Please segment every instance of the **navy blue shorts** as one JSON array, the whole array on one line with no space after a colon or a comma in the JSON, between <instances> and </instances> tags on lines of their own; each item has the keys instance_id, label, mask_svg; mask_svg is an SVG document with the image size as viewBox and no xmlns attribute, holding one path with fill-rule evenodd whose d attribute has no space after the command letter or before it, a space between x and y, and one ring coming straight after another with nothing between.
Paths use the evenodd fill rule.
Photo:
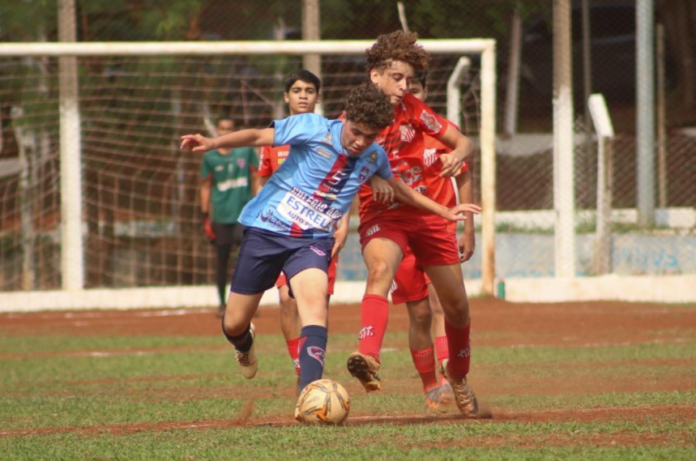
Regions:
<instances>
[{"instance_id":1,"label":"navy blue shorts","mask_svg":"<svg viewBox=\"0 0 696 461\"><path fill-rule=\"evenodd\" d=\"M328 272L334 241L334 237L316 239L289 237L260 229L247 226L245 230L231 284L230 291L241 294L256 294L261 293L274 286L281 271L285 274L288 281L299 272L311 268L315 268Z\"/></svg>"}]
</instances>

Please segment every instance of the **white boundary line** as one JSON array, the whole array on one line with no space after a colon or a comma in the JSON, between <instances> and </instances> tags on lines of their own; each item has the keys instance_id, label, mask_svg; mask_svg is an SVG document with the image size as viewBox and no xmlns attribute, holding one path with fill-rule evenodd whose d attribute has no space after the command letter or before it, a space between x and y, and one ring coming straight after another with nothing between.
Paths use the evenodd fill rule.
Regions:
<instances>
[{"instance_id":1,"label":"white boundary line","mask_svg":"<svg viewBox=\"0 0 696 461\"><path fill-rule=\"evenodd\" d=\"M659 276L641 276L629 277L610 275L601 277L581 277L569 279L557 278L522 278L505 280L507 301L518 302L621 301L667 303L696 303L696 275ZM213 307L217 305L217 294L214 285L202 286L119 289L90 289L71 292L57 291L0 293L0 312L27 312L51 310L65 310L183 308ZM352 282L337 282L331 304L359 303L362 299L365 287L365 281ZM277 289L271 288L262 298L261 305L269 307L278 303ZM481 280L466 281L468 296L480 296L482 292Z\"/></svg>"}]
</instances>

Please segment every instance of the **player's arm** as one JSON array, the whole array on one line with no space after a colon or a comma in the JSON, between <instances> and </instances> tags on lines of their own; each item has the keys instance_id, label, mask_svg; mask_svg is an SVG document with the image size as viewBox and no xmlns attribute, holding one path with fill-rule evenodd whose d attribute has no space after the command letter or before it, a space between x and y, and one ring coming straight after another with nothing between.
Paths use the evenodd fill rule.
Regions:
<instances>
[{"instance_id":1,"label":"player's arm","mask_svg":"<svg viewBox=\"0 0 696 461\"><path fill-rule=\"evenodd\" d=\"M202 214L209 214L210 199L212 183L212 175L209 175L201 180L200 190L201 210Z\"/></svg>"},{"instance_id":2,"label":"player's arm","mask_svg":"<svg viewBox=\"0 0 696 461\"><path fill-rule=\"evenodd\" d=\"M464 231L459 240L459 249L461 256L461 262L469 261L475 250L474 213L468 212L463 212L466 218ZM474 199L473 194L473 183L470 170L469 170L457 176L456 181L458 189L460 203L473 203Z\"/></svg>"},{"instance_id":3,"label":"player's arm","mask_svg":"<svg viewBox=\"0 0 696 461\"><path fill-rule=\"evenodd\" d=\"M260 147L266 145L274 145L275 128L266 128L264 129L247 129L238 131L214 138L207 138L199 134L182 135L180 149L192 152L205 152L219 148L231 148L251 146L254 147Z\"/></svg>"},{"instance_id":4,"label":"player's arm","mask_svg":"<svg viewBox=\"0 0 696 461\"><path fill-rule=\"evenodd\" d=\"M423 209L451 221L460 221L466 219L462 213L466 212L477 213L481 211L480 207L476 205L468 203L462 203L452 208L448 208L416 192L393 177L387 181L394 190L395 196L398 200L408 205Z\"/></svg>"},{"instance_id":5,"label":"player's arm","mask_svg":"<svg viewBox=\"0 0 696 461\"><path fill-rule=\"evenodd\" d=\"M261 181L262 178L260 177L256 168L251 168L249 173L251 184L252 192L252 196L257 196L262 186Z\"/></svg>"},{"instance_id":6,"label":"player's arm","mask_svg":"<svg viewBox=\"0 0 696 461\"><path fill-rule=\"evenodd\" d=\"M461 170L463 163L471 157L475 149L474 143L450 123L448 125L443 135L437 139L453 150L449 153L440 155L440 160L443 164L443 168L440 176L444 177L448 176L452 176L456 174Z\"/></svg>"},{"instance_id":7,"label":"player's arm","mask_svg":"<svg viewBox=\"0 0 696 461\"><path fill-rule=\"evenodd\" d=\"M348 236L350 223L350 219L351 211L352 207L350 207L345 215L342 217L334 234L335 243L332 249L332 258L336 257L345 245Z\"/></svg>"},{"instance_id":8,"label":"player's arm","mask_svg":"<svg viewBox=\"0 0 696 461\"><path fill-rule=\"evenodd\" d=\"M376 175L372 175L368 181L368 184L372 190L373 200L377 202L385 203L389 203L393 202L394 198L394 191L387 181Z\"/></svg>"},{"instance_id":9,"label":"player's arm","mask_svg":"<svg viewBox=\"0 0 696 461\"><path fill-rule=\"evenodd\" d=\"M204 232L209 240L213 241L216 239L216 235L212 227L210 216L210 200L212 184L212 173L201 180L200 192L202 221Z\"/></svg>"}]
</instances>

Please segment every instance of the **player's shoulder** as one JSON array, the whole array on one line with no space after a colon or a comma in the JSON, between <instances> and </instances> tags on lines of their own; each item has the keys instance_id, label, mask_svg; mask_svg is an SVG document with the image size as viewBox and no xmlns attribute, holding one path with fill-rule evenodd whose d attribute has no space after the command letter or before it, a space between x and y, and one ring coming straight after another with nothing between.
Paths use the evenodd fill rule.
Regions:
<instances>
[{"instance_id":1,"label":"player's shoulder","mask_svg":"<svg viewBox=\"0 0 696 461\"><path fill-rule=\"evenodd\" d=\"M368 147L364 153L364 156L372 163L380 163L389 162L387 153L382 146L375 142L373 142L371 146Z\"/></svg>"},{"instance_id":2,"label":"player's shoulder","mask_svg":"<svg viewBox=\"0 0 696 461\"><path fill-rule=\"evenodd\" d=\"M406 110L411 112L417 110L421 109L425 107L429 107L428 105L410 93L406 93L402 99L402 104Z\"/></svg>"},{"instance_id":3,"label":"player's shoulder","mask_svg":"<svg viewBox=\"0 0 696 461\"><path fill-rule=\"evenodd\" d=\"M220 155L216 149L215 149L207 151L203 155L202 160L205 161L214 161L214 160L219 158L221 156Z\"/></svg>"},{"instance_id":4,"label":"player's shoulder","mask_svg":"<svg viewBox=\"0 0 696 461\"><path fill-rule=\"evenodd\" d=\"M297 114L290 117L295 118L299 123L317 125L326 125L328 121L326 118L318 114L311 112L307 112L309 113Z\"/></svg>"}]
</instances>

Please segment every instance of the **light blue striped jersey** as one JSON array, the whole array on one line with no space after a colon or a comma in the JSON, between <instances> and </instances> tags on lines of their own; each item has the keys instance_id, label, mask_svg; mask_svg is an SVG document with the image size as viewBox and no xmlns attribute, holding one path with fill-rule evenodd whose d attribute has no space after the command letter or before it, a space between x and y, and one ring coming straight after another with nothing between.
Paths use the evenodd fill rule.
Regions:
<instances>
[{"instance_id":1,"label":"light blue striped jersey","mask_svg":"<svg viewBox=\"0 0 696 461\"><path fill-rule=\"evenodd\" d=\"M274 122L275 133L274 146L289 144L291 148L287 158L262 189L260 193L246 205L239 220L244 225L294 237L312 238L332 236L337 223L348 210L360 186L375 174L386 180L391 179L392 174L386 152L374 142L357 157L347 153L341 145L341 134L344 124L339 120L330 120L313 113L296 115Z\"/></svg>"}]
</instances>

